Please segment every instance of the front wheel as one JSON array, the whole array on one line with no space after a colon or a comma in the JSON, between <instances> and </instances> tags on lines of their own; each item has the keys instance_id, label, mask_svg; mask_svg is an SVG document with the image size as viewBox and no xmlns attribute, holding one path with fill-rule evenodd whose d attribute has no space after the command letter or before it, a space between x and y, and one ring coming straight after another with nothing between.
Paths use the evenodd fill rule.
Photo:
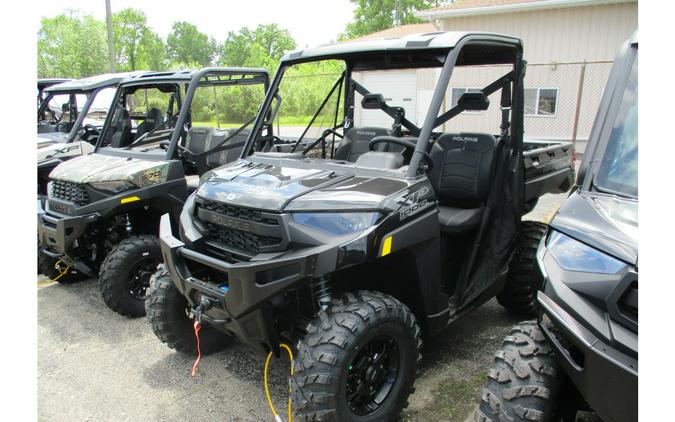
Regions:
<instances>
[{"instance_id":1,"label":"front wheel","mask_svg":"<svg viewBox=\"0 0 675 422\"><path fill-rule=\"evenodd\" d=\"M504 340L502 349L496 353L494 366L489 371L486 385L483 389L480 404L475 415L475 421L500 421L505 420L517 422L561 420L559 403L562 384L562 378L552 350L541 330L535 321L527 321L514 326Z\"/></svg>"},{"instance_id":2,"label":"front wheel","mask_svg":"<svg viewBox=\"0 0 675 422\"><path fill-rule=\"evenodd\" d=\"M144 302L150 278L162 261L161 251L158 238L150 235L138 235L126 239L119 243L108 255L102 265L99 278L99 285L104 301L108 307L119 314L131 317L139 317L145 315L145 309Z\"/></svg>"},{"instance_id":3,"label":"front wheel","mask_svg":"<svg viewBox=\"0 0 675 422\"><path fill-rule=\"evenodd\" d=\"M407 306L390 296L374 291L357 291L333 300L329 309L324 311L308 325L306 335L298 343L298 352L291 384L293 404L298 416L303 420L344 421L386 421L395 420L407 402L407 398L412 392L421 348L420 329L414 316Z\"/></svg>"},{"instance_id":4,"label":"front wheel","mask_svg":"<svg viewBox=\"0 0 675 422\"><path fill-rule=\"evenodd\" d=\"M497 301L511 313L527 317L534 316L536 309L537 292L541 289L543 282L543 277L538 267L536 255L540 241L545 235L547 231L546 224L533 221L523 221L521 225L516 244L515 254L510 264L506 282L502 292L497 295Z\"/></svg>"}]
</instances>

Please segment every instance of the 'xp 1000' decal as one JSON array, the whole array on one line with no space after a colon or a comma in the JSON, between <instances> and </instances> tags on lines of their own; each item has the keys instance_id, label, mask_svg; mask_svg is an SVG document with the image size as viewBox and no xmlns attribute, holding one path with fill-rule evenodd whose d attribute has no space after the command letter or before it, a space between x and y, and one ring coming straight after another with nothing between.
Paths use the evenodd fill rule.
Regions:
<instances>
[{"instance_id":1,"label":"'xp 1000' decal","mask_svg":"<svg viewBox=\"0 0 675 422\"><path fill-rule=\"evenodd\" d=\"M425 186L415 191L405 194L396 200L400 207L398 211L400 220L406 219L418 213L433 204L426 197L429 192L429 188Z\"/></svg>"}]
</instances>

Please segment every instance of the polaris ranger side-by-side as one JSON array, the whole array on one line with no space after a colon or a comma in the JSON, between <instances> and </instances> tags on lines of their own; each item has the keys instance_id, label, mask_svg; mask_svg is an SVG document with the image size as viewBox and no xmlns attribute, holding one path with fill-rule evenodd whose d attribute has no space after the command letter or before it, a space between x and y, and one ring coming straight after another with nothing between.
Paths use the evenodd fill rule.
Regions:
<instances>
[{"instance_id":1,"label":"polaris ranger side-by-side","mask_svg":"<svg viewBox=\"0 0 675 422\"><path fill-rule=\"evenodd\" d=\"M543 289L538 294L538 321L524 322L514 327L504 341L502 350L498 352L483 393L476 420L608 421L619 422L638 421L638 79L638 44L636 33L622 49L615 61L601 101L575 187L551 222L547 234L540 244L536 261L544 279Z\"/></svg>"},{"instance_id":2,"label":"polaris ranger side-by-side","mask_svg":"<svg viewBox=\"0 0 675 422\"><path fill-rule=\"evenodd\" d=\"M44 89L46 96L38 111L37 161L38 165L38 196L45 197L50 172L63 161L92 152L112 101L118 83L128 77L143 73L138 72L107 74L55 84Z\"/></svg>"},{"instance_id":3,"label":"polaris ranger side-by-side","mask_svg":"<svg viewBox=\"0 0 675 422\"><path fill-rule=\"evenodd\" d=\"M260 350L278 353L281 342L292 344L297 353L291 384L294 408L303 420L393 420L400 412L412 390L421 349L421 329L432 333L500 292L506 305L519 312L531 310L539 280L521 276L506 283L510 261L517 251L519 233L532 231L520 218L542 193L568 190L573 180L570 143L523 144L523 79L525 72L521 40L501 34L448 32L423 34L401 38L346 42L286 53L238 161L210 172L196 192L186 202L177 229L166 214L161 218L160 239L165 266L152 280L146 303L149 320L159 339L183 353L196 351L190 316L203 323L201 346L217 347L217 337L229 334ZM298 107L294 102L285 102L284 93L305 71L302 67L341 69L325 87L327 94L301 135L290 142L283 126L275 125L271 133L265 125ZM412 69L431 73L433 94L427 115L419 127L403 107L389 102L393 94L371 91L367 82L370 71ZM464 68L485 69L484 87L478 92L467 92L442 111L451 76ZM487 120L493 133L462 132L460 121L466 110ZM523 154L542 163L537 174L528 179ZM274 141L277 151L253 152L253 146ZM388 127L364 126L364 122L388 116ZM330 124L307 139L310 127L320 120Z\"/></svg>"},{"instance_id":4,"label":"polaris ranger side-by-side","mask_svg":"<svg viewBox=\"0 0 675 422\"><path fill-rule=\"evenodd\" d=\"M110 112L96 144L94 153L62 163L51 172L46 209L39 213L40 270L51 276L60 274L56 262L63 268L67 266L92 277L98 275L104 301L113 310L126 316L142 316L145 312L143 301L149 278L161 261L161 257L157 235L160 215L169 212L175 225L186 197L199 185L199 177L209 170L236 159L244 145L249 124L257 112L258 104L250 103L248 109L228 110L228 104L243 95L262 101L269 79L266 70L242 68L207 68L202 70L152 73L147 73L126 79L119 84ZM225 118L229 123L221 127L220 123Z\"/></svg>"}]
</instances>

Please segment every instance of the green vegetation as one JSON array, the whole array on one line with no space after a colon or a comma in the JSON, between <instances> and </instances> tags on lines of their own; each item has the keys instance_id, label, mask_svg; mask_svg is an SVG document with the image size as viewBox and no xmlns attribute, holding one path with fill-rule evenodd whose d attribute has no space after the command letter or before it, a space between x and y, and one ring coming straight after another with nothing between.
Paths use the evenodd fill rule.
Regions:
<instances>
[{"instance_id":1,"label":"green vegetation","mask_svg":"<svg viewBox=\"0 0 675 422\"><path fill-rule=\"evenodd\" d=\"M276 24L259 25L254 29L244 28L228 32L225 41L219 44L215 39L199 31L195 25L185 21L174 22L171 31L164 40L148 26L146 14L139 10L127 8L112 14L115 67L117 71L148 70L154 71L188 69L217 65L236 67L263 67L273 74L285 52L297 46L289 31ZM55 17L42 19L38 37L38 77L61 77L80 78L108 72L106 28L104 22L71 9ZM343 71L344 64L338 61L327 61L294 66L288 70L280 90L283 99L277 125L306 125ZM240 125L254 116L263 96L262 90L249 87L227 87L195 98L193 105L193 119L198 122ZM351 0L357 5L353 18L340 38L352 38L400 24L415 22L413 11L437 5L439 0ZM335 92L316 122L317 127L333 127L337 97ZM151 97L147 106L152 106L154 101Z\"/></svg>"},{"instance_id":2,"label":"green vegetation","mask_svg":"<svg viewBox=\"0 0 675 422\"><path fill-rule=\"evenodd\" d=\"M345 32L339 36L341 40L356 38L378 31L401 25L424 22L414 16L414 11L428 9L439 5L443 1L439 0L350 0L356 7L353 20L347 24Z\"/></svg>"}]
</instances>

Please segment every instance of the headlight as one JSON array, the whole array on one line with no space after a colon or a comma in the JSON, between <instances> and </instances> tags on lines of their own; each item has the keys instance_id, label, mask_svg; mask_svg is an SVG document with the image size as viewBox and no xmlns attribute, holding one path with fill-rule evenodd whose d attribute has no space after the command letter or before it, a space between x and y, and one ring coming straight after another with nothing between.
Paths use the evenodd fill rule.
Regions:
<instances>
[{"instance_id":1,"label":"headlight","mask_svg":"<svg viewBox=\"0 0 675 422\"><path fill-rule=\"evenodd\" d=\"M102 190L116 194L120 193L135 187L134 185L125 180L118 180L114 181L110 181L94 182L89 184L96 189Z\"/></svg>"},{"instance_id":2,"label":"headlight","mask_svg":"<svg viewBox=\"0 0 675 422\"><path fill-rule=\"evenodd\" d=\"M627 265L616 259L559 232L553 231L547 241L547 247L555 260L564 270L604 274L614 274Z\"/></svg>"},{"instance_id":3,"label":"headlight","mask_svg":"<svg viewBox=\"0 0 675 422\"><path fill-rule=\"evenodd\" d=\"M335 213L320 213L293 213L293 219L296 223L336 235L344 235L362 231L370 227L376 223L380 217L380 214L376 212Z\"/></svg>"}]
</instances>

